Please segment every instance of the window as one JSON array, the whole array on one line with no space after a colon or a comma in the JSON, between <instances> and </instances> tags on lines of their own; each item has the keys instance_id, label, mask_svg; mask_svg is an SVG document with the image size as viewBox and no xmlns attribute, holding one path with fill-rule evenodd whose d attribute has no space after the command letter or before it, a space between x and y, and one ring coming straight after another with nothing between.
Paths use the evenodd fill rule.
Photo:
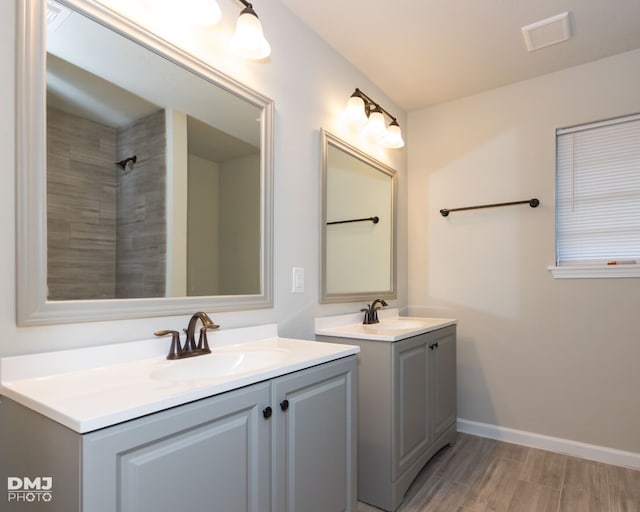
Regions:
<instances>
[{"instance_id":1,"label":"window","mask_svg":"<svg viewBox=\"0 0 640 512\"><path fill-rule=\"evenodd\" d=\"M556 266L551 268L555 277L619 277L640 276L640 114L556 130Z\"/></svg>"}]
</instances>

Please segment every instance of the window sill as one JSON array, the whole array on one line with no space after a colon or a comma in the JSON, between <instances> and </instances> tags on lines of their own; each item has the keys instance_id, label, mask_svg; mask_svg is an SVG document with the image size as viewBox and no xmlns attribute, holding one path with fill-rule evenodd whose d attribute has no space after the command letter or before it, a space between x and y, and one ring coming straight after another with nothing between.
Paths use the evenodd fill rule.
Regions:
<instances>
[{"instance_id":1,"label":"window sill","mask_svg":"<svg viewBox=\"0 0 640 512\"><path fill-rule=\"evenodd\" d=\"M591 265L593 266L577 265L549 266L548 269L552 274L555 279L576 278L627 278L640 277L640 264L622 264L620 265Z\"/></svg>"}]
</instances>

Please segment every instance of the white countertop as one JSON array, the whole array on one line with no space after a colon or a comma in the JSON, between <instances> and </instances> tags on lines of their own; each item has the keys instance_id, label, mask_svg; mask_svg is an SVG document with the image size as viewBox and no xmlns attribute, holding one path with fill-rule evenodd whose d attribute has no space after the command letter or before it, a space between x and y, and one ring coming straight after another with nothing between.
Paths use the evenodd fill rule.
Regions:
<instances>
[{"instance_id":1,"label":"white countertop","mask_svg":"<svg viewBox=\"0 0 640 512\"><path fill-rule=\"evenodd\" d=\"M359 313L315 318L315 334L319 336L327 336L378 341L394 342L452 325L456 325L457 320L449 318L417 317L410 317L400 316L397 307L378 310L379 324L363 325L363 313Z\"/></svg>"},{"instance_id":2,"label":"white countertop","mask_svg":"<svg viewBox=\"0 0 640 512\"><path fill-rule=\"evenodd\" d=\"M277 325L271 325L209 332L208 337L213 354L172 361L166 360L171 338L161 338L78 349L10 357L0 359L0 394L34 410L80 433L84 433L165 409L358 353L360 348L353 346L277 337ZM273 361L246 372L215 376L204 375L196 372L194 378L182 379L166 378L187 367L178 365L199 365L213 355L227 353L233 355L239 352L253 352L258 359L267 352L279 354Z\"/></svg>"}]
</instances>

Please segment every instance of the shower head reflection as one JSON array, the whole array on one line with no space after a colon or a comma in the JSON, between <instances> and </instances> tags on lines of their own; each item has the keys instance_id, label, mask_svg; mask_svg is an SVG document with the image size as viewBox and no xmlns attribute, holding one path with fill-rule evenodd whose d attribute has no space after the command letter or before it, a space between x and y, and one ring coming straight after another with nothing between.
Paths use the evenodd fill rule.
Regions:
<instances>
[{"instance_id":1,"label":"shower head reflection","mask_svg":"<svg viewBox=\"0 0 640 512\"><path fill-rule=\"evenodd\" d=\"M134 165L137 161L137 157L138 156L134 155L115 163L123 170L124 170L128 171L133 170Z\"/></svg>"}]
</instances>

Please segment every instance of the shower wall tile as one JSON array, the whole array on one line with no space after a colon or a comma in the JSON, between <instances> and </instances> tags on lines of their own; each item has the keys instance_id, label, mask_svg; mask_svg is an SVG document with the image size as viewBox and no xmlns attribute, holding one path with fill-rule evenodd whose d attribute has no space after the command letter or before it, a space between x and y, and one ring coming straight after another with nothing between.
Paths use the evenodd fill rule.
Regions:
<instances>
[{"instance_id":1,"label":"shower wall tile","mask_svg":"<svg viewBox=\"0 0 640 512\"><path fill-rule=\"evenodd\" d=\"M164 296L166 267L165 162L166 145L164 111L159 111L118 130L50 108L47 113L47 162L48 298L53 300L96 299ZM123 170L113 164L117 161L137 155L137 162L132 169Z\"/></svg>"},{"instance_id":2,"label":"shower wall tile","mask_svg":"<svg viewBox=\"0 0 640 512\"><path fill-rule=\"evenodd\" d=\"M115 297L115 266L116 236L115 223L116 177L114 169L116 136L115 129L48 107L47 112L47 169L48 299L55 300L90 299L111 298Z\"/></svg>"},{"instance_id":3,"label":"shower wall tile","mask_svg":"<svg viewBox=\"0 0 640 512\"><path fill-rule=\"evenodd\" d=\"M118 242L116 252L116 297L161 297L165 295L166 255L166 202L165 198L166 176L166 151L165 112L161 110L117 130L117 162L134 155L138 158L132 169L117 169L117 216L116 229Z\"/></svg>"}]
</instances>

